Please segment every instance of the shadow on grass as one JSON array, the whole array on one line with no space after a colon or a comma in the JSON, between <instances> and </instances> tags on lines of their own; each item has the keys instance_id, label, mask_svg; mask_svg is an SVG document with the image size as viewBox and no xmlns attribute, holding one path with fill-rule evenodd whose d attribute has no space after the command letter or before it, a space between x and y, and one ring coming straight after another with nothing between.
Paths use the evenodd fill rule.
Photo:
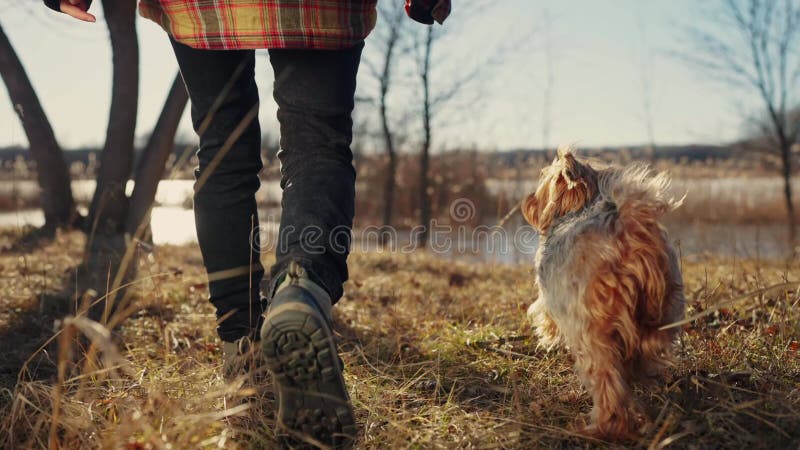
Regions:
<instances>
[{"instance_id":1,"label":"shadow on grass","mask_svg":"<svg viewBox=\"0 0 800 450\"><path fill-rule=\"evenodd\" d=\"M768 374L749 371L714 373L699 370L675 378L657 393L658 401L663 404L660 424L663 438L674 436L678 448L690 447L699 442L713 443L718 448L797 448L800 443L800 411L794 406L800 394L797 389L800 384L800 374L796 374L793 380L775 377Z\"/></svg>"},{"instance_id":2,"label":"shadow on grass","mask_svg":"<svg viewBox=\"0 0 800 450\"><path fill-rule=\"evenodd\" d=\"M35 296L40 302L25 308L16 308L8 313L4 324L0 326L0 389L13 391L19 379L30 381L40 381L54 379L56 372L56 363L55 342L50 340L54 334L57 321L72 311L70 299L57 293L46 293ZM0 402L9 400L4 396ZM24 374L19 372L24 369Z\"/></svg>"},{"instance_id":3,"label":"shadow on grass","mask_svg":"<svg viewBox=\"0 0 800 450\"><path fill-rule=\"evenodd\" d=\"M71 230L83 230L86 225L85 217L76 212L70 222L62 227L58 227L46 224L38 227L26 225L16 232L17 236L1 250L4 252L12 252L16 253L23 252L33 252L51 243L56 237L59 232L68 232Z\"/></svg>"},{"instance_id":4,"label":"shadow on grass","mask_svg":"<svg viewBox=\"0 0 800 450\"><path fill-rule=\"evenodd\" d=\"M13 252L32 252L51 242L55 238L56 230L52 227L42 226L44 227L29 227L22 232L4 251Z\"/></svg>"}]
</instances>

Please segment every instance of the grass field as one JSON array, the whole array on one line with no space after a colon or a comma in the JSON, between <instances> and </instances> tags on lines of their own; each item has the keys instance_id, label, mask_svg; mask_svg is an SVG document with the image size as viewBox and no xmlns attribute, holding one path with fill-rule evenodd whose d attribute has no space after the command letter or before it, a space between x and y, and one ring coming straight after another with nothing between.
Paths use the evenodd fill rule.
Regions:
<instances>
[{"instance_id":1,"label":"grass field","mask_svg":"<svg viewBox=\"0 0 800 450\"><path fill-rule=\"evenodd\" d=\"M88 324L76 321L46 345L60 325L56 321L75 301L73 268L80 260L83 237L69 232L34 253L3 252L0 261L0 448L103 448L152 449L273 448L270 388L254 389L243 379L227 386L220 377L220 350L197 247L160 247L141 263L134 293L136 312L110 337ZM560 448L615 447L578 437L573 426L591 405L572 370L568 353L539 351L523 313L536 295L530 266L467 265L424 254L407 255L371 253L351 256L351 278L335 314L340 347L360 429L356 449L510 448ZM686 326L680 342L680 361L663 384L638 391L653 420L652 429L638 441L624 445L648 448L799 448L800 439L800 296L796 289L771 289L716 311ZM683 266L690 315L713 309L712 305L782 282L800 280L800 266L777 261L732 260L685 258ZM0 233L0 246L14 240L13 232Z\"/></svg>"}]
</instances>

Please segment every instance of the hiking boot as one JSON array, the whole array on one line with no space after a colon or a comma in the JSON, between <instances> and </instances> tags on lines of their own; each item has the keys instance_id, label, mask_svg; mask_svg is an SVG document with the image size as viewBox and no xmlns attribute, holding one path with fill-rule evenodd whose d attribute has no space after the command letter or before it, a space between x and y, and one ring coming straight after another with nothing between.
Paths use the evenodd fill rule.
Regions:
<instances>
[{"instance_id":1,"label":"hiking boot","mask_svg":"<svg viewBox=\"0 0 800 450\"><path fill-rule=\"evenodd\" d=\"M304 269L293 261L289 266L285 279L278 287L269 305L261 331L261 347L268 371L273 375L279 405L277 415L277 434L285 445L293 446L307 444L327 448L341 448L350 446L355 438L356 428L353 410L342 374L342 366L338 355L331 328L331 300L326 291L310 279Z\"/></svg>"}]
</instances>

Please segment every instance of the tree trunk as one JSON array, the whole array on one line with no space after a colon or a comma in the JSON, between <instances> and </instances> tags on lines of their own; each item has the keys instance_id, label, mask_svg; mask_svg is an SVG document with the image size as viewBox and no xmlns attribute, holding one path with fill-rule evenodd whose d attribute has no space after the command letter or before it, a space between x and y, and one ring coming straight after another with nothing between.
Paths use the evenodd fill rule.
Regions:
<instances>
[{"instance_id":1,"label":"tree trunk","mask_svg":"<svg viewBox=\"0 0 800 450\"><path fill-rule=\"evenodd\" d=\"M135 184L131 199L125 227L125 233L139 240L149 241L149 225L151 208L154 201L159 182L163 178L167 160L173 149L176 131L188 101L188 95L179 72L175 78L159 117L141 157L135 175Z\"/></svg>"},{"instance_id":2,"label":"tree trunk","mask_svg":"<svg viewBox=\"0 0 800 450\"><path fill-rule=\"evenodd\" d=\"M793 201L793 195L791 183L791 149L792 143L787 140L782 139L780 143L781 158L782 164L782 175L784 183L784 197L787 214L787 221L789 241L793 250L797 244L796 235L796 226L795 213Z\"/></svg>"},{"instance_id":3,"label":"tree trunk","mask_svg":"<svg viewBox=\"0 0 800 450\"><path fill-rule=\"evenodd\" d=\"M77 215L71 189L69 172L62 150L58 144L49 121L41 105L34 89L26 73L9 40L0 25L0 74L6 85L10 99L21 121L29 143L29 149L37 167L37 179L42 192L41 201L45 219L45 228L52 231L59 227L72 225Z\"/></svg>"},{"instance_id":4,"label":"tree trunk","mask_svg":"<svg viewBox=\"0 0 800 450\"><path fill-rule=\"evenodd\" d=\"M420 247L427 248L431 222L431 210L429 190L429 181L430 149L432 136L431 115L430 80L430 64L433 39L433 29L430 25L427 31L427 35L424 52L423 67L421 73L423 88L424 103L423 108L423 116L424 138L421 149L420 156L420 219L423 229L420 235Z\"/></svg>"},{"instance_id":5,"label":"tree trunk","mask_svg":"<svg viewBox=\"0 0 800 450\"><path fill-rule=\"evenodd\" d=\"M397 163L397 155L394 149L390 149L387 146L387 151L389 158L387 165L387 176L384 187L384 207L382 220L384 229L392 227L393 213L395 207L394 202L396 181ZM382 236L382 244L385 243Z\"/></svg>"},{"instance_id":6,"label":"tree trunk","mask_svg":"<svg viewBox=\"0 0 800 450\"><path fill-rule=\"evenodd\" d=\"M105 143L101 156L96 188L89 211L90 238L100 235L110 236L122 234L128 207L128 200L125 194L125 187L131 173L138 103L139 54L135 23L136 2L132 0L103 0L103 8L109 31L113 55L113 82L111 103Z\"/></svg>"},{"instance_id":7,"label":"tree trunk","mask_svg":"<svg viewBox=\"0 0 800 450\"><path fill-rule=\"evenodd\" d=\"M391 73L393 65L393 57L398 38L399 20L392 24L391 34L388 39L383 69L380 81L380 111L385 148L388 156L387 171L384 189L383 216L383 228L379 238L380 245L385 245L387 241L387 235L391 226L394 208L394 195L396 182L397 162L397 156L394 144L393 134L389 124L387 100L389 89L391 85Z\"/></svg>"},{"instance_id":8,"label":"tree trunk","mask_svg":"<svg viewBox=\"0 0 800 450\"><path fill-rule=\"evenodd\" d=\"M125 317L115 312L126 310L129 293L123 286L135 277L137 245L127 239L124 233L129 204L125 189L132 170L135 131L138 103L139 60L137 35L135 26L136 0L103 0L104 12L109 31L113 56L113 81L111 103L105 144L100 159L100 165L95 192L89 209L88 234L84 263L78 280L86 292L96 294L83 296L89 304L80 305L82 309L87 308L90 317L113 326Z\"/></svg>"}]
</instances>

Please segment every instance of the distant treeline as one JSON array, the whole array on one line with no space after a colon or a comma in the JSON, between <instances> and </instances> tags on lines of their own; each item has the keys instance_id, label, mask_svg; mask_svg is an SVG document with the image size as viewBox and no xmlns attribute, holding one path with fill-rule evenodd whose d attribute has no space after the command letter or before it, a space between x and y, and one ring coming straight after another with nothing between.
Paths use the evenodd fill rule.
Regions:
<instances>
[{"instance_id":1,"label":"distant treeline","mask_svg":"<svg viewBox=\"0 0 800 450\"><path fill-rule=\"evenodd\" d=\"M721 146L697 144L687 145L657 146L653 148L642 146L620 147L608 147L580 148L580 153L587 156L601 158L612 156L617 160L623 153L626 159L644 159L675 162L675 163L712 160L724 160L738 156L739 152L737 146ZM531 149L513 149L486 153L487 159L497 165L514 165L532 159L539 159L548 154L555 154L555 150ZM63 153L69 166L75 163L81 163L87 166L94 162L101 151L100 148L81 147L68 150ZM0 147L0 162L4 167L8 167L8 163L21 160L30 161L30 154L25 147L18 146ZM188 143L177 143L172 151L175 158L179 157L188 149L194 149L194 144ZM269 161L274 157L274 150L264 149L264 155ZM136 156L141 153L137 151Z\"/></svg>"},{"instance_id":2,"label":"distant treeline","mask_svg":"<svg viewBox=\"0 0 800 450\"><path fill-rule=\"evenodd\" d=\"M96 160L103 148L91 147L80 147L71 149L64 150L64 156L68 165L75 163L88 164ZM25 161L31 161L31 156L26 147L18 146L11 146L7 147L0 147L0 161L5 166L7 162L20 160L20 158ZM176 143L172 153L177 157L188 147L196 148L196 144L182 143ZM135 152L135 158L139 158L142 148L137 148Z\"/></svg>"},{"instance_id":3,"label":"distant treeline","mask_svg":"<svg viewBox=\"0 0 800 450\"><path fill-rule=\"evenodd\" d=\"M67 150L63 153L72 178L79 179L94 178L99 164L99 159L103 148L93 147L80 147ZM25 147L19 146L0 147L0 177L14 172L15 176L24 178L31 175L35 169L35 165L30 153ZM171 176L178 178L192 178L192 169L196 164L194 153L198 144L189 142L176 142L168 159L167 165L172 171ZM138 162L143 149L139 147L134 150L133 168L138 167ZM264 150L265 158L274 157L275 150L271 152ZM178 161L186 161L180 165L174 165Z\"/></svg>"},{"instance_id":4,"label":"distant treeline","mask_svg":"<svg viewBox=\"0 0 800 450\"><path fill-rule=\"evenodd\" d=\"M622 159L639 160L664 161L679 163L714 160L723 160L739 157L739 145L729 146L724 146L697 144L648 147L647 146L593 147L579 147L579 153L584 156L603 159L609 158L616 160ZM545 155L555 155L555 150L531 149L515 149L495 153L496 163L512 165L532 159L537 159Z\"/></svg>"}]
</instances>

